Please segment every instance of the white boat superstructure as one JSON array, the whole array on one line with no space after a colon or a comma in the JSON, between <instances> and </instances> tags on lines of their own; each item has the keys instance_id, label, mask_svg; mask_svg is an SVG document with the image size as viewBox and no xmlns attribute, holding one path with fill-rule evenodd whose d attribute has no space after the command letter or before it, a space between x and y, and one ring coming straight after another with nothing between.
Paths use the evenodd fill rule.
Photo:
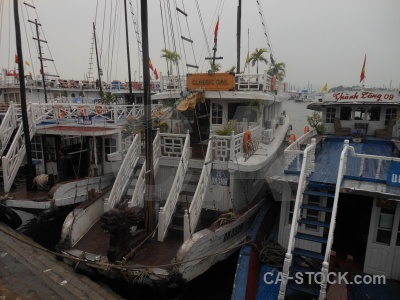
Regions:
<instances>
[{"instance_id":1,"label":"white boat superstructure","mask_svg":"<svg viewBox=\"0 0 400 300\"><path fill-rule=\"evenodd\" d=\"M177 102L176 107L180 112L173 112L166 134L158 131L153 141L154 189L156 211L153 216L157 227L151 235L145 233L141 220L118 233L101 231L106 226L104 218L115 212L147 211L144 174L146 162L140 150L141 141L140 135L136 135L122 163L114 185L108 198L84 203L67 217L62 232L62 240L59 246L61 252L70 257L65 260L76 267L78 258L86 257L79 264L105 276L121 278L125 275L133 281L144 276L154 282L166 282L170 276L191 280L204 272L214 264L230 255L243 241L255 215L263 203L262 190L266 172L284 145L289 127L289 119L282 110L282 103L288 96L282 92L283 84L277 84L278 95L270 91L271 77L266 74L246 76L225 73L221 74L197 74L193 77L187 76L185 98ZM175 99L176 94L172 91L153 95L152 99L161 103ZM113 238L124 234L124 250ZM225 83L225 90L216 91L216 81L221 89ZM114 265L106 270L102 267L105 263ZM202 84L201 89L190 85ZM126 261L121 265L120 260Z\"/></svg>"}]
</instances>

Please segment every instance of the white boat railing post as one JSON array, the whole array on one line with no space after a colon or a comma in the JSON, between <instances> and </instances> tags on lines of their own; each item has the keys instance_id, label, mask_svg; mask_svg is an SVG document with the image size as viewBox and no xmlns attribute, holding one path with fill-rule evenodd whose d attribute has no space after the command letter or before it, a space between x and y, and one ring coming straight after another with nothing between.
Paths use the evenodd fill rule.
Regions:
<instances>
[{"instance_id":1,"label":"white boat railing post","mask_svg":"<svg viewBox=\"0 0 400 300\"><path fill-rule=\"evenodd\" d=\"M298 221L301 217L301 206L303 203L303 193L306 187L307 183L307 178L311 171L311 166L308 160L310 160L312 156L315 151L315 141L310 145L308 145L304 151L304 156L302 164L298 187L296 197L291 226L287 251L285 255L284 264L282 271L282 279L279 292L278 299L280 300L284 300L285 296L287 283L289 279L289 269L292 263L293 256L292 252L294 248L295 244L295 236L298 230Z\"/></svg>"},{"instance_id":2,"label":"white boat railing post","mask_svg":"<svg viewBox=\"0 0 400 300\"><path fill-rule=\"evenodd\" d=\"M349 140L345 140L343 145L343 149L341 155L336 184L335 193L332 209L331 217L328 236L327 242L324 259L322 266L321 271L323 275L322 280L320 291L319 300L323 300L326 298L329 262L330 255L333 242L337 211L340 191L343 178L346 172L347 157L349 148Z\"/></svg>"}]
</instances>

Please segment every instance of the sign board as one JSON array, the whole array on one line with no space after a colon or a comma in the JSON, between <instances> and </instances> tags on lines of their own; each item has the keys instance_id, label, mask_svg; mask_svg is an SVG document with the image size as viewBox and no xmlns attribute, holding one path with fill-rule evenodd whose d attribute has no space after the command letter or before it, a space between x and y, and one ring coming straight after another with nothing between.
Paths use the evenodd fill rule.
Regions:
<instances>
[{"instance_id":1,"label":"sign board","mask_svg":"<svg viewBox=\"0 0 400 300\"><path fill-rule=\"evenodd\" d=\"M394 92L372 91L345 91L339 92L329 93L324 95L323 102L352 102L350 103L359 102L374 102L395 103L400 101L398 94Z\"/></svg>"},{"instance_id":2,"label":"sign board","mask_svg":"<svg viewBox=\"0 0 400 300\"><path fill-rule=\"evenodd\" d=\"M203 89L207 91L225 91L234 90L235 80L235 75L228 73L203 73L199 74L187 74L187 89L192 90Z\"/></svg>"},{"instance_id":3,"label":"sign board","mask_svg":"<svg viewBox=\"0 0 400 300\"><path fill-rule=\"evenodd\" d=\"M386 184L390 186L400 186L400 162L393 161L390 166L388 171L387 182Z\"/></svg>"},{"instance_id":4,"label":"sign board","mask_svg":"<svg viewBox=\"0 0 400 300\"><path fill-rule=\"evenodd\" d=\"M229 171L225 170L217 170L213 169L211 172L211 181L212 185L229 186L230 186L230 178Z\"/></svg>"},{"instance_id":5,"label":"sign board","mask_svg":"<svg viewBox=\"0 0 400 300\"><path fill-rule=\"evenodd\" d=\"M81 125L92 125L92 117L90 116L78 116L78 124Z\"/></svg>"}]
</instances>

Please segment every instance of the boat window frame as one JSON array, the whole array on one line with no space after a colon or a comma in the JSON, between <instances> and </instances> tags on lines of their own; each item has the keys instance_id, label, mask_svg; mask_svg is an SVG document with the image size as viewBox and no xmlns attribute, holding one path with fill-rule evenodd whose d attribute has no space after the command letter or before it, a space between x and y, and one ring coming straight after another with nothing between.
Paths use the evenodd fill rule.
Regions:
<instances>
[{"instance_id":1,"label":"boat window frame","mask_svg":"<svg viewBox=\"0 0 400 300\"><path fill-rule=\"evenodd\" d=\"M352 120L352 116L353 112L352 106L347 106L348 105L344 106L341 106L340 108L340 112L339 119L342 121L348 121ZM344 112L343 110L345 109L349 111L347 112ZM345 117L345 113L347 117L348 114L348 116L347 118L343 118ZM349 115L348 113L349 112Z\"/></svg>"},{"instance_id":2,"label":"boat window frame","mask_svg":"<svg viewBox=\"0 0 400 300\"><path fill-rule=\"evenodd\" d=\"M325 113L325 123L334 123L334 119L336 118L336 107L327 107Z\"/></svg>"},{"instance_id":3,"label":"boat window frame","mask_svg":"<svg viewBox=\"0 0 400 300\"><path fill-rule=\"evenodd\" d=\"M395 107L389 107L385 109L385 126L388 122L388 121L392 119L397 117L398 111L399 110Z\"/></svg>"},{"instance_id":4,"label":"boat window frame","mask_svg":"<svg viewBox=\"0 0 400 300\"><path fill-rule=\"evenodd\" d=\"M222 104L216 103L212 103L211 106L211 124L214 125L223 125L223 113L224 107ZM217 122L214 122L215 121Z\"/></svg>"}]
</instances>

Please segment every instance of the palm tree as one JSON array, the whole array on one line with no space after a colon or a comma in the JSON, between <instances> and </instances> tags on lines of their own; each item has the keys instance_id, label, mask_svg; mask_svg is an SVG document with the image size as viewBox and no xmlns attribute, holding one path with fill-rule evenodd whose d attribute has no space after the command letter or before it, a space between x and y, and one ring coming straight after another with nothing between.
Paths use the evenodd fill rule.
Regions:
<instances>
[{"instance_id":1,"label":"palm tree","mask_svg":"<svg viewBox=\"0 0 400 300\"><path fill-rule=\"evenodd\" d=\"M268 69L267 74L271 76L275 75L277 76L277 80L282 81L283 81L284 77L286 76L285 71L286 64L284 62L280 62L273 65L271 65L269 71Z\"/></svg>"},{"instance_id":2,"label":"palm tree","mask_svg":"<svg viewBox=\"0 0 400 300\"><path fill-rule=\"evenodd\" d=\"M233 66L228 70L225 72L229 73L234 73L236 68L237 67Z\"/></svg>"},{"instance_id":3,"label":"palm tree","mask_svg":"<svg viewBox=\"0 0 400 300\"><path fill-rule=\"evenodd\" d=\"M221 64L219 63L212 64L211 62L211 69L213 72L217 72L220 71L221 67Z\"/></svg>"},{"instance_id":4,"label":"palm tree","mask_svg":"<svg viewBox=\"0 0 400 300\"><path fill-rule=\"evenodd\" d=\"M173 71L172 66L177 64L180 59L181 58L179 54L173 51L171 51L167 49L163 49L160 51L164 53L161 56L161 58L165 58L167 62L167 64L170 63L170 67L169 68L170 70L168 75L172 75Z\"/></svg>"},{"instance_id":5,"label":"palm tree","mask_svg":"<svg viewBox=\"0 0 400 300\"><path fill-rule=\"evenodd\" d=\"M251 55L249 59L249 64L251 61L251 63L253 67L257 64L257 74L258 72L258 67L259 61L264 62L267 64L268 64L268 60L263 56L263 54L268 52L269 51L265 48L263 48L257 49L256 47L256 49Z\"/></svg>"}]
</instances>

